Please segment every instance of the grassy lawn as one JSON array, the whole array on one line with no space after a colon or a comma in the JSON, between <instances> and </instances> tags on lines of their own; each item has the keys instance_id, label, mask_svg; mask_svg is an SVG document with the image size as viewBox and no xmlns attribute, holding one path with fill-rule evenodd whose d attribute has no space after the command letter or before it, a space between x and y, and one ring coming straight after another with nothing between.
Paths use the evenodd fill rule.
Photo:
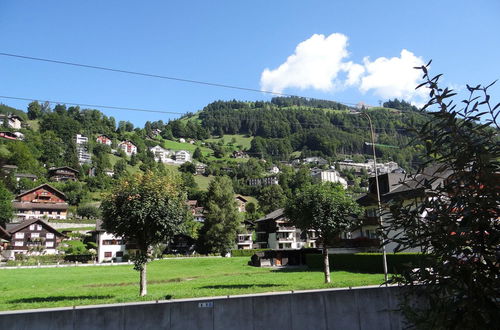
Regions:
<instances>
[{"instance_id":1,"label":"grassy lawn","mask_svg":"<svg viewBox=\"0 0 500 330\"><path fill-rule=\"evenodd\" d=\"M195 174L194 179L198 186L198 189L201 190L205 191L208 190L208 187L214 176L206 176L200 175L196 175Z\"/></svg>"},{"instance_id":2,"label":"grassy lawn","mask_svg":"<svg viewBox=\"0 0 500 330\"><path fill-rule=\"evenodd\" d=\"M66 306L169 299L244 294L279 291L372 285L382 284L383 274L362 274L343 272L332 272L332 284L326 286L323 282L323 273L319 271L309 271L296 269L278 270L248 266L248 257L241 258L213 258L167 259L152 262L148 266L148 296L142 299L138 295L138 283L139 273L133 270L133 265L96 267L79 267L0 270L0 292L0 310L10 310Z\"/></svg>"},{"instance_id":3,"label":"grassy lawn","mask_svg":"<svg viewBox=\"0 0 500 330\"><path fill-rule=\"evenodd\" d=\"M231 143L232 139L234 138L236 142L235 141L234 146L238 146L239 145L243 146L243 148L247 150L250 148L253 137L248 137L244 135L232 135L228 134L221 137L223 138L218 138L206 139L207 142L218 142L222 139L223 139L225 144L227 145Z\"/></svg>"}]
</instances>

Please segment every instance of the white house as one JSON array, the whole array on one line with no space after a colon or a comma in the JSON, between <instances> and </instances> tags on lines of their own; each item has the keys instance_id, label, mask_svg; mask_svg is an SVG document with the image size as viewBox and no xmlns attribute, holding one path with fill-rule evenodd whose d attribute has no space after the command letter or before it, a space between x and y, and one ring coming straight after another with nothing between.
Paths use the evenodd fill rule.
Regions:
<instances>
[{"instance_id":1,"label":"white house","mask_svg":"<svg viewBox=\"0 0 500 330\"><path fill-rule=\"evenodd\" d=\"M0 114L0 124L5 121L7 122L7 126L14 129L21 129L22 127L22 118L16 115L10 115Z\"/></svg>"},{"instance_id":2,"label":"white house","mask_svg":"<svg viewBox=\"0 0 500 330\"><path fill-rule=\"evenodd\" d=\"M124 151L127 156L132 156L133 154L137 154L137 147L130 141L126 140L124 141L123 141L118 144L118 148Z\"/></svg>"},{"instance_id":3,"label":"white house","mask_svg":"<svg viewBox=\"0 0 500 330\"><path fill-rule=\"evenodd\" d=\"M110 146L112 145L112 140L106 135L100 135L96 138L96 142L102 144L104 144Z\"/></svg>"},{"instance_id":4,"label":"white house","mask_svg":"<svg viewBox=\"0 0 500 330\"><path fill-rule=\"evenodd\" d=\"M89 152L88 151L88 138L82 135L78 134L77 134L75 139L78 159L80 165L86 164L90 164L91 162L91 156Z\"/></svg>"},{"instance_id":5,"label":"white house","mask_svg":"<svg viewBox=\"0 0 500 330\"><path fill-rule=\"evenodd\" d=\"M121 262L123 257L126 253L126 245L123 239L105 231L102 227L102 221L98 220L96 224L96 230L94 231L96 234L96 239L98 247L97 255L97 259L98 263L115 261L116 262Z\"/></svg>"},{"instance_id":6,"label":"white house","mask_svg":"<svg viewBox=\"0 0 500 330\"><path fill-rule=\"evenodd\" d=\"M161 147L162 146L157 145L157 146L150 148L150 150L154 155L155 161L160 161L163 163L167 163L172 161L171 157L173 153L172 151Z\"/></svg>"},{"instance_id":7,"label":"white house","mask_svg":"<svg viewBox=\"0 0 500 330\"><path fill-rule=\"evenodd\" d=\"M175 153L175 158L178 163L182 163L191 161L191 155L188 151L184 150L180 150Z\"/></svg>"},{"instance_id":8,"label":"white house","mask_svg":"<svg viewBox=\"0 0 500 330\"><path fill-rule=\"evenodd\" d=\"M284 214L284 209L278 209L266 215L262 218L256 221L256 234L257 238L253 248L286 249L297 249L309 247L318 247L316 242L318 235L314 230L303 232L291 224Z\"/></svg>"},{"instance_id":9,"label":"white house","mask_svg":"<svg viewBox=\"0 0 500 330\"><path fill-rule=\"evenodd\" d=\"M312 177L321 182L328 182L337 183L341 184L344 189L348 189L347 188L348 185L346 180L340 176L340 175L337 171L333 170L325 170L313 169L311 172Z\"/></svg>"}]
</instances>

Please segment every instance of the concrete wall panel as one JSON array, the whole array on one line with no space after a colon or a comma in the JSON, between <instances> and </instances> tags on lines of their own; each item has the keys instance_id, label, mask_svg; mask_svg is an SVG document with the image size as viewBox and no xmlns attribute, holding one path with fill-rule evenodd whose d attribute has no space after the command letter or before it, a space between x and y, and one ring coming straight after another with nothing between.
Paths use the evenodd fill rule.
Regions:
<instances>
[{"instance_id":1,"label":"concrete wall panel","mask_svg":"<svg viewBox=\"0 0 500 330\"><path fill-rule=\"evenodd\" d=\"M244 298L232 298L228 299L222 299L214 302L214 330L253 330L253 308L252 299Z\"/></svg>"},{"instance_id":2,"label":"concrete wall panel","mask_svg":"<svg viewBox=\"0 0 500 330\"><path fill-rule=\"evenodd\" d=\"M291 305L290 296L288 295L270 295L268 296L259 296L253 297L253 312L254 330L280 329L292 329Z\"/></svg>"},{"instance_id":3,"label":"concrete wall panel","mask_svg":"<svg viewBox=\"0 0 500 330\"><path fill-rule=\"evenodd\" d=\"M199 305L201 304L210 305L216 303L212 300L208 299L205 301L199 301L175 303L171 305L171 330L213 330L213 307Z\"/></svg>"}]
</instances>

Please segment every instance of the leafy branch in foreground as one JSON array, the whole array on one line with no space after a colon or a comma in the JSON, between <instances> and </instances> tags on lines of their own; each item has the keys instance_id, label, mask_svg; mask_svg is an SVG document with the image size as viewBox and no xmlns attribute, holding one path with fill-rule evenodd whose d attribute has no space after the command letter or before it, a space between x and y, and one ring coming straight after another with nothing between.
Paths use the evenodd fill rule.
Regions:
<instances>
[{"instance_id":1,"label":"leafy branch in foreground","mask_svg":"<svg viewBox=\"0 0 500 330\"><path fill-rule=\"evenodd\" d=\"M416 306L406 299L402 307L407 317L417 328L448 329L479 329L496 328L500 322L500 266L499 262L500 234L499 194L500 170L499 127L497 121L500 103L492 107L488 88L492 86L467 86L470 96L462 102L461 109L452 99L456 94L448 88L442 89L439 85L440 74L432 78L427 71L430 63L422 67L424 83L418 86L429 88L430 99L422 110L427 110L432 119L418 131L418 137L425 142L427 160L420 169L434 167L433 175L421 176L419 183L425 190L426 197L405 206L401 200L391 205L392 221L387 224L386 230L404 230L404 235L397 235L392 241L398 243L401 250L420 247L431 267L423 267L394 277L394 281L413 290L426 303Z\"/></svg>"}]
</instances>

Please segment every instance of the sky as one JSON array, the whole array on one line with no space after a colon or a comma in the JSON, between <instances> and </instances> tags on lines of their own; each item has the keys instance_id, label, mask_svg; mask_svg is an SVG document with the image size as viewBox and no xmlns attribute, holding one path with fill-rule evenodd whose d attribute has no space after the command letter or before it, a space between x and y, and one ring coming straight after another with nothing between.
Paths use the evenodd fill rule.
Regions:
<instances>
[{"instance_id":1,"label":"sky","mask_svg":"<svg viewBox=\"0 0 500 330\"><path fill-rule=\"evenodd\" d=\"M422 75L412 66L420 66L432 59L431 74L443 73L443 85L465 92L465 85L489 84L500 77L499 55L500 51L500 0L384 1L320 1L282 0L264 1L134 1L122 0L52 1L0 0L0 52L118 69L337 101L351 105L363 102L372 106L396 97L419 105L425 103L427 95L424 90L414 90ZM96 108L118 120L129 120L139 127L148 121L176 119L185 112L196 112L215 100L270 100L273 94L217 87L29 60L0 55L0 95L20 98L157 110L174 113L152 113ZM25 110L29 101L0 98L1 103ZM492 99L498 103L499 83L491 88Z\"/></svg>"}]
</instances>

